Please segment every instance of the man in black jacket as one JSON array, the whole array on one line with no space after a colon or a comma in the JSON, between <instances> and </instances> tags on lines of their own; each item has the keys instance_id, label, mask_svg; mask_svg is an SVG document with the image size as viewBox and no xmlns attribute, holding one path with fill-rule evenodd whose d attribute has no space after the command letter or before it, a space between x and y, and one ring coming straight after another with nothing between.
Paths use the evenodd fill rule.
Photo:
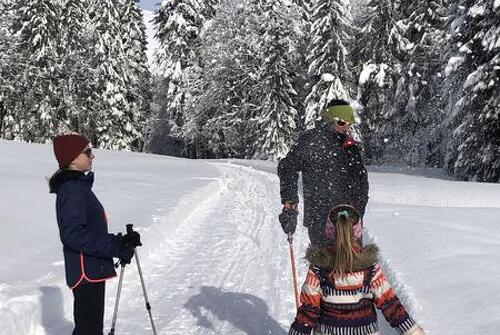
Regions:
<instances>
[{"instance_id":1,"label":"man in black jacket","mask_svg":"<svg viewBox=\"0 0 500 335\"><path fill-rule=\"evenodd\" d=\"M296 228L298 211L298 182L299 172L302 172L302 176L304 207L304 224L308 229L311 244L318 245L325 245L324 231L326 219L329 212L334 206L341 204L348 204L357 208L362 217L368 201L368 185L367 172L363 164L358 145L348 134L349 128L354 122L353 110L345 100L332 100L322 114L323 119L315 128L307 131L299 137L298 142L278 164L278 175L280 179L280 186L281 200L284 207L279 219L285 233L294 233Z\"/></svg>"}]
</instances>

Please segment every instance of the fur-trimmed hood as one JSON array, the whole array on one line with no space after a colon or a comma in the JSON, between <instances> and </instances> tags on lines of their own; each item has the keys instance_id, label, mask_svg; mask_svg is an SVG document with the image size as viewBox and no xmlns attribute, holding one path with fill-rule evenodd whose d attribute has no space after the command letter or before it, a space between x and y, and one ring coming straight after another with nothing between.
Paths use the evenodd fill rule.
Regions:
<instances>
[{"instance_id":1,"label":"fur-trimmed hood","mask_svg":"<svg viewBox=\"0 0 500 335\"><path fill-rule=\"evenodd\" d=\"M335 251L333 247L317 247L311 246L307 249L305 258L312 264L310 265L317 267L328 270L333 270L335 266ZM354 261L353 267L353 271L359 271L367 269L375 265L378 261L378 254L379 248L374 244L369 244L361 249Z\"/></svg>"},{"instance_id":2,"label":"fur-trimmed hood","mask_svg":"<svg viewBox=\"0 0 500 335\"><path fill-rule=\"evenodd\" d=\"M63 169L58 171L53 175L49 181L50 193L57 193L61 188L63 184L70 181L79 180L85 183L91 188L94 180L94 174L92 171L87 174L83 172L78 170Z\"/></svg>"}]
</instances>

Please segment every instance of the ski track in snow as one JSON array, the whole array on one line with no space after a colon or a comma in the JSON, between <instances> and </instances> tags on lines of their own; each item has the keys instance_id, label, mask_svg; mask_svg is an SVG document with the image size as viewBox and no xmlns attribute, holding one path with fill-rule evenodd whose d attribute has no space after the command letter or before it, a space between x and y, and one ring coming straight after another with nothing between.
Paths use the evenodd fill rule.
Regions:
<instances>
[{"instance_id":1,"label":"ski track in snow","mask_svg":"<svg viewBox=\"0 0 500 335\"><path fill-rule=\"evenodd\" d=\"M281 206L279 202L279 182L276 175L267 171L259 171L253 168L224 163L211 163L220 170L221 176L212 183L179 201L181 206L154 220L160 223L156 229L164 229L158 236L164 236L161 243L141 262L156 327L159 334L210 334L285 335L295 315L288 245L277 219ZM144 304L138 273L134 261L126 270L117 325L117 334L141 334L152 332ZM307 270L307 263L302 259L308 243L307 229L299 227L294 237L299 289ZM111 281L108 286L107 319L105 325L109 325L117 281ZM395 288L400 292L404 285L395 282L397 275L388 262L382 262ZM395 334L379 314L381 334ZM406 305L413 304L405 294L402 299ZM185 209L196 202L191 211ZM368 240L376 239L368 233ZM185 212L189 216L181 217Z\"/></svg>"},{"instance_id":2,"label":"ski track in snow","mask_svg":"<svg viewBox=\"0 0 500 335\"><path fill-rule=\"evenodd\" d=\"M410 313L421 308L416 299L412 296L411 291L400 279L400 273L391 264L390 260L384 256L383 249L380 252L380 260L381 266L387 278L393 287L398 296ZM308 269L308 263L302 260L309 243L307 228L302 226L303 218L303 214L300 210L297 230L293 238L298 241L299 246L294 250L297 263L298 289L300 289ZM274 199L280 199L279 194L279 180L276 175L276 168L258 161L228 160L229 164L234 167L244 167L250 173L265 173L269 178L274 178L276 194L271 197L269 201L274 201ZM386 321L380 310L377 310L380 335L394 335L398 333ZM377 243L377 237L365 227L363 230L363 240L367 243ZM290 318L285 322L287 331L295 315L295 311L292 309ZM303 201L301 192L299 192L300 201ZM291 281L288 285L292 287ZM278 211L282 209L280 205Z\"/></svg>"},{"instance_id":3,"label":"ski track in snow","mask_svg":"<svg viewBox=\"0 0 500 335\"><path fill-rule=\"evenodd\" d=\"M276 217L280 209L278 178L274 175L249 168L218 163L213 163L221 171L221 177L196 193L198 200L182 199L181 204L197 203L187 217L180 217L173 211L155 219L164 225L168 225L171 230L163 233L166 239L141 262L157 331L161 334L286 334L295 313L291 282L288 245ZM116 333L125 334L146 333L150 328L144 304L137 271L134 263L126 269ZM308 235L301 229L295 238L304 242ZM108 296L116 292L116 282L108 286ZM108 315L114 303L114 298L110 297L107 304ZM299 244L295 251L297 255L304 255L300 250L304 246ZM301 274L306 264L297 259ZM274 307L267 304L275 301L281 302ZM185 209L178 209L177 213L186 213Z\"/></svg>"}]
</instances>

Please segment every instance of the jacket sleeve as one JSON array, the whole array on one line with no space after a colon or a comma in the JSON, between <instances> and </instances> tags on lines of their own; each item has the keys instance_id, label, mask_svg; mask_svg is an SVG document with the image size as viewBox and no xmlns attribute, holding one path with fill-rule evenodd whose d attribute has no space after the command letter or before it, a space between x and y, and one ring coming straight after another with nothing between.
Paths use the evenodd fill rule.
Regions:
<instances>
[{"instance_id":1,"label":"jacket sleeve","mask_svg":"<svg viewBox=\"0 0 500 335\"><path fill-rule=\"evenodd\" d=\"M381 266L377 264L374 269L374 274L371 283L371 292L374 297L374 302L377 308L381 310L385 318L391 326L397 330L401 334L410 334L417 327L418 327L414 320L410 317L407 311L398 298L387 280L380 267Z\"/></svg>"},{"instance_id":2,"label":"jacket sleeve","mask_svg":"<svg viewBox=\"0 0 500 335\"><path fill-rule=\"evenodd\" d=\"M288 202L297 203L299 202L298 193L298 183L299 173L303 168L301 153L300 138L299 143L293 146L288 155L279 161L277 170L280 181L280 191L281 199L282 203Z\"/></svg>"},{"instance_id":3,"label":"jacket sleeve","mask_svg":"<svg viewBox=\"0 0 500 335\"><path fill-rule=\"evenodd\" d=\"M357 186L358 210L363 218L365 211L369 198L368 194L369 192L368 173L363 163L360 150L358 145L354 145L348 149L350 154L350 159L349 163L351 167Z\"/></svg>"},{"instance_id":4,"label":"jacket sleeve","mask_svg":"<svg viewBox=\"0 0 500 335\"><path fill-rule=\"evenodd\" d=\"M309 270L301 290L300 299L301 306L299 308L295 319L289 331L289 335L300 335L311 334L312 330L316 325L321 313L320 309L321 297L321 291L320 282L316 274L310 269Z\"/></svg>"},{"instance_id":5,"label":"jacket sleeve","mask_svg":"<svg viewBox=\"0 0 500 335\"><path fill-rule=\"evenodd\" d=\"M63 244L77 251L82 252L86 255L98 257L104 257L109 258L118 256L119 248L117 243L112 243L116 235L110 234L105 234L96 237L91 235L87 229L86 212L86 201L84 192L77 189L68 189L59 193L58 197L60 197L58 207L59 224L60 228L60 234Z\"/></svg>"}]
</instances>

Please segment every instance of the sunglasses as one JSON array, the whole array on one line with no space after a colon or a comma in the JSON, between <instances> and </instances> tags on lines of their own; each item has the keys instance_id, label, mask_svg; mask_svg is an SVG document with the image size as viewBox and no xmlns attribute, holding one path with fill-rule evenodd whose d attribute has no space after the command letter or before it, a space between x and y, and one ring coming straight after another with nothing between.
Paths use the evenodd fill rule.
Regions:
<instances>
[{"instance_id":1,"label":"sunglasses","mask_svg":"<svg viewBox=\"0 0 500 335\"><path fill-rule=\"evenodd\" d=\"M81 152L81 153L86 155L87 157L92 158L93 154L92 150L90 147L86 149Z\"/></svg>"},{"instance_id":2,"label":"sunglasses","mask_svg":"<svg viewBox=\"0 0 500 335\"><path fill-rule=\"evenodd\" d=\"M338 126L343 127L349 124L349 123L346 122L342 120L339 119L335 121Z\"/></svg>"}]
</instances>

